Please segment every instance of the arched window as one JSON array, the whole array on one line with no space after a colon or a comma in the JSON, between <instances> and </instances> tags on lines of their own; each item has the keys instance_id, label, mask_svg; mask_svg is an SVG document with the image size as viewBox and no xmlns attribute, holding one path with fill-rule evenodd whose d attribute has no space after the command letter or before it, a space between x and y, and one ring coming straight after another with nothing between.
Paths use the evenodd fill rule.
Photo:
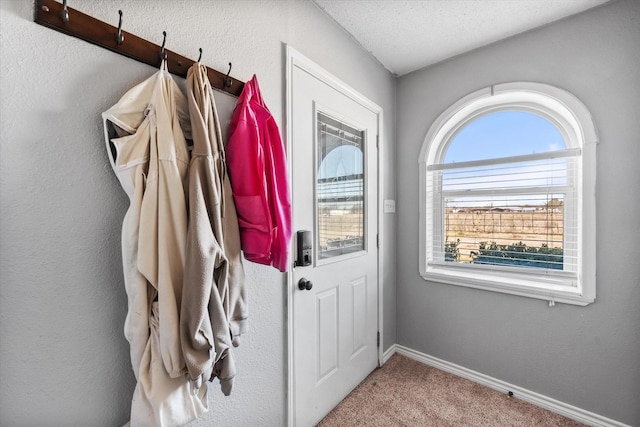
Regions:
<instances>
[{"instance_id":1,"label":"arched window","mask_svg":"<svg viewBox=\"0 0 640 427\"><path fill-rule=\"evenodd\" d=\"M586 305L595 300L595 128L588 112L582 103L566 91L547 85L531 83L511 83L489 87L473 93L453 105L434 122L426 136L419 160L421 168L420 273L427 280L497 291L549 300L551 304L558 302Z\"/></svg>"}]
</instances>

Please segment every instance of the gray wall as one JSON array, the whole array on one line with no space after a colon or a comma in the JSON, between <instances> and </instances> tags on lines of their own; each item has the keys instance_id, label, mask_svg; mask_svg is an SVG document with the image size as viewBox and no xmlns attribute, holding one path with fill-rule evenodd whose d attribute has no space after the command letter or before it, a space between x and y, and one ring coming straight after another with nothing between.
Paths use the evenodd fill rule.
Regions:
<instances>
[{"instance_id":1,"label":"gray wall","mask_svg":"<svg viewBox=\"0 0 640 427\"><path fill-rule=\"evenodd\" d=\"M528 33L506 40L402 77L398 81L397 103L398 155L398 236L397 269L398 343L411 348L601 415L632 425L640 425L640 252L639 240L640 182L640 1L619 1ZM558 304L552 309L543 301L460 287L426 282L419 276L417 251L418 245L418 164L416 160L428 128L442 111L466 94L489 85L511 81L528 81L548 83L566 89L578 97L592 113L601 141L597 150L597 296L596 303L585 307Z\"/></svg>"},{"instance_id":2,"label":"gray wall","mask_svg":"<svg viewBox=\"0 0 640 427\"><path fill-rule=\"evenodd\" d=\"M123 283L120 248L120 226L129 201L108 164L100 115L131 87L151 75L156 69L32 23L32 1L0 1L0 91L1 95L0 168L0 424L10 426L119 426L127 420L134 383L126 340L122 330L127 304ZM256 73L266 101L285 135L284 42L292 46L383 107L385 113L383 159L388 179L384 183L383 198L394 199L395 79L314 6L307 1L237 1L225 0L119 1L75 0L69 6L116 25L118 8L124 10L124 30L161 44L162 30L168 31L167 48L196 59L199 47L204 48L203 63L226 72L229 60L233 63L232 75L246 81ZM246 263L251 314L249 331L237 351L238 375L232 397L224 398L216 384L212 390L211 412L193 425L284 425L286 418L286 307L285 276L272 268ZM395 343L395 215L385 215L385 301L385 348ZM222 123L227 124L236 99L216 92Z\"/></svg>"}]
</instances>

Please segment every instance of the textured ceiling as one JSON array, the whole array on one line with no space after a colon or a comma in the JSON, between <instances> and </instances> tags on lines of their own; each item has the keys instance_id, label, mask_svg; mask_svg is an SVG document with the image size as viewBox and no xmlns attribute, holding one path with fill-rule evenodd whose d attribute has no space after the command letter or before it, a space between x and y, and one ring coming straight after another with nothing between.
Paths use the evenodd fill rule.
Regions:
<instances>
[{"instance_id":1,"label":"textured ceiling","mask_svg":"<svg viewBox=\"0 0 640 427\"><path fill-rule=\"evenodd\" d=\"M610 0L311 0L332 18L393 74L402 75L448 58L603 4Z\"/></svg>"}]
</instances>

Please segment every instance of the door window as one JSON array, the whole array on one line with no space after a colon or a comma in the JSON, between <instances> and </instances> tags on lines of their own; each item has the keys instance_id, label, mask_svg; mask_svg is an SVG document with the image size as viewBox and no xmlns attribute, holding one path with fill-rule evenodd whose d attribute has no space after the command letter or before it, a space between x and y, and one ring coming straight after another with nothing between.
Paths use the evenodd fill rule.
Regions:
<instances>
[{"instance_id":1,"label":"door window","mask_svg":"<svg viewBox=\"0 0 640 427\"><path fill-rule=\"evenodd\" d=\"M364 132L318 111L317 116L317 162L316 185L316 242L318 242L317 259L322 260L338 256L364 251L365 247L365 219L364 145Z\"/></svg>"}]
</instances>

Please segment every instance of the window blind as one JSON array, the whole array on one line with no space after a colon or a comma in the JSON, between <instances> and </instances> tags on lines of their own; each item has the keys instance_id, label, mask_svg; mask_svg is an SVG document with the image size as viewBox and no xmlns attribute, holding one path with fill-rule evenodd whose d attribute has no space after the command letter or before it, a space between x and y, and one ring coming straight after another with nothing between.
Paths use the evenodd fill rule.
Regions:
<instances>
[{"instance_id":1,"label":"window blind","mask_svg":"<svg viewBox=\"0 0 640 427\"><path fill-rule=\"evenodd\" d=\"M431 262L439 262L488 266L499 268L523 268L573 272L577 271L577 216L578 212L576 204L579 149L569 149L544 153L477 161L431 165L427 169L428 202L433 209L427 208L428 232L433 238L430 257Z\"/></svg>"}]
</instances>

